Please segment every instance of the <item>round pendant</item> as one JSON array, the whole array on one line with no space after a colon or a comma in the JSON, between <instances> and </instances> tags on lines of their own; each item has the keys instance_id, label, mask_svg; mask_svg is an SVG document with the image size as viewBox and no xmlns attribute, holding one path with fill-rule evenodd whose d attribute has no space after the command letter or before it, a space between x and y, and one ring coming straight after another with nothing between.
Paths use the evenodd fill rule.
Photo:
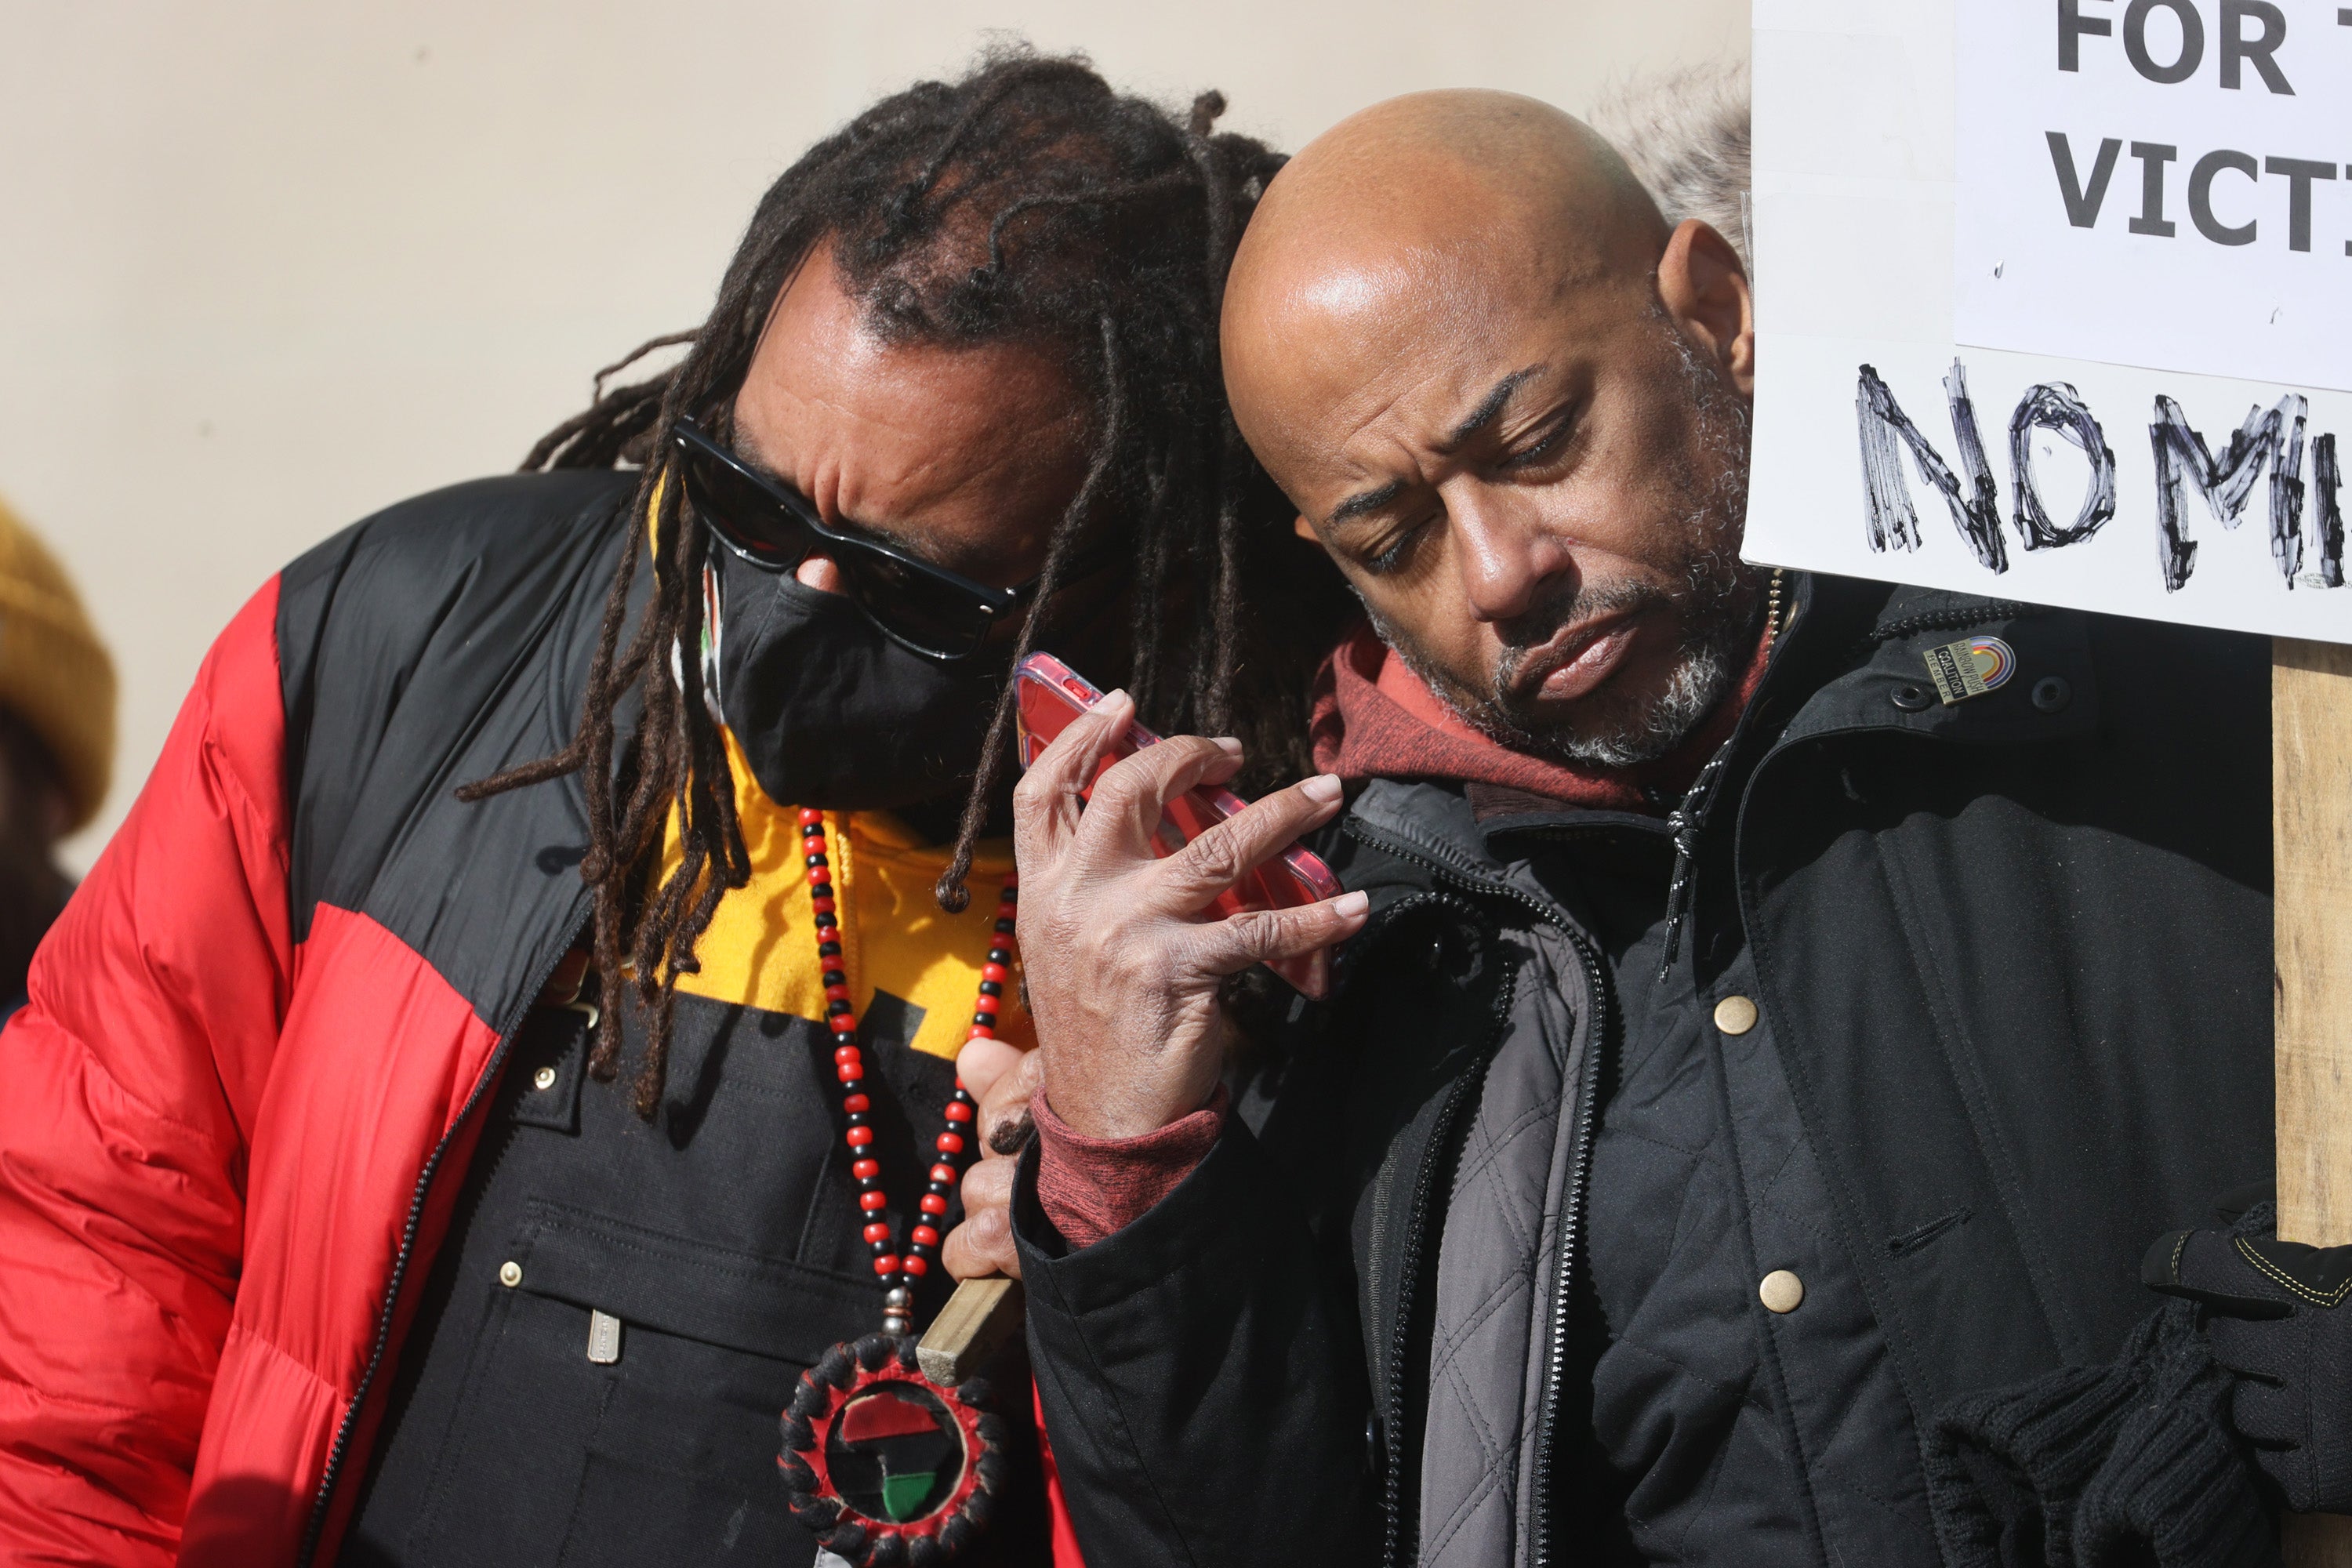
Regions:
<instances>
[{"instance_id":1,"label":"round pendant","mask_svg":"<svg viewBox=\"0 0 2352 1568\"><path fill-rule=\"evenodd\" d=\"M950 1562L986 1524L1004 1478L1002 1422L981 1407L988 1393L982 1380L971 1379L952 1390L933 1383L919 1371L914 1338L877 1334L835 1347L803 1375L782 1423L783 1448L778 1461L794 1517L817 1535L825 1549L859 1568L929 1568Z\"/></svg>"}]
</instances>

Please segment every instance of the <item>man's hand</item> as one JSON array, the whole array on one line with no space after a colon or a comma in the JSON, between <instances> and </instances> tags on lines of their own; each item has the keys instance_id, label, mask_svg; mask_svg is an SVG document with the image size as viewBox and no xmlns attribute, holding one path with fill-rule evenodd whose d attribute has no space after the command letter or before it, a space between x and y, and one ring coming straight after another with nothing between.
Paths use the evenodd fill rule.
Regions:
<instances>
[{"instance_id":1,"label":"man's hand","mask_svg":"<svg viewBox=\"0 0 2352 1568\"><path fill-rule=\"evenodd\" d=\"M975 1128L981 1158L966 1170L961 1187L964 1218L945 1238L940 1258L950 1274L960 1279L1002 1275L1020 1277L1020 1261L1013 1239L1009 1212L1013 1176L1021 1151L1031 1135L1029 1103L1040 1079L1042 1063L1036 1051L1024 1052L996 1038L969 1040L958 1058L958 1076L980 1105Z\"/></svg>"},{"instance_id":2,"label":"man's hand","mask_svg":"<svg viewBox=\"0 0 2352 1568\"><path fill-rule=\"evenodd\" d=\"M1238 742L1179 736L1145 748L1112 767L1082 796L1108 746L1133 719L1132 700L1116 691L1070 725L1029 770L1015 791L1015 842L1021 877L1019 941L1048 1103L1078 1133L1118 1139L1146 1134L1202 1107L1218 1081L1227 1026L1217 999L1220 980L1266 959L1306 954L1347 938L1362 925L1368 900L1357 892L1300 908L1204 921L1199 915L1244 874L1338 812L1342 794L1337 778L1315 776L1259 801L1161 859L1150 845L1168 802L1199 784L1225 783L1242 765Z\"/></svg>"},{"instance_id":3,"label":"man's hand","mask_svg":"<svg viewBox=\"0 0 2352 1568\"><path fill-rule=\"evenodd\" d=\"M2296 1511L2352 1511L2352 1246L2319 1248L2277 1240L2268 1204L2252 1210L2234 1228L2176 1232L2159 1238L2143 1261L2143 1282L2160 1292L2194 1300L2204 1308L2204 1326L2215 1360L2238 1376L2231 1405L2231 1425L2255 1450L2256 1463L2280 1486L2288 1507Z\"/></svg>"}]
</instances>

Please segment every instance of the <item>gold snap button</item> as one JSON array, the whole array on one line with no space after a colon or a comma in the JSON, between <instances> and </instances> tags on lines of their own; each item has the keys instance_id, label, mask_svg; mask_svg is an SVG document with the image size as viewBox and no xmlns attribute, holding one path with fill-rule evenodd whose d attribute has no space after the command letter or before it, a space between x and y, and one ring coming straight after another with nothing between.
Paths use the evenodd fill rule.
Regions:
<instances>
[{"instance_id":1,"label":"gold snap button","mask_svg":"<svg viewBox=\"0 0 2352 1568\"><path fill-rule=\"evenodd\" d=\"M522 1278L522 1268L517 1261L509 1260L501 1264L499 1272L499 1278L501 1284L509 1288L514 1288L520 1284Z\"/></svg>"},{"instance_id":2,"label":"gold snap button","mask_svg":"<svg viewBox=\"0 0 2352 1568\"><path fill-rule=\"evenodd\" d=\"M1803 1299L1804 1289L1801 1280L1794 1272L1785 1269L1776 1269L1766 1275L1759 1285L1759 1299L1768 1310L1777 1314L1786 1314L1796 1310Z\"/></svg>"},{"instance_id":3,"label":"gold snap button","mask_svg":"<svg viewBox=\"0 0 2352 1568\"><path fill-rule=\"evenodd\" d=\"M1754 1027L1759 1018L1759 1011L1754 1002L1745 995L1735 994L1725 997L1716 1005L1713 1014L1714 1022L1718 1030L1728 1035L1743 1035Z\"/></svg>"},{"instance_id":4,"label":"gold snap button","mask_svg":"<svg viewBox=\"0 0 2352 1568\"><path fill-rule=\"evenodd\" d=\"M535 1089L543 1091L553 1087L557 1079L557 1071L552 1066L543 1066L537 1070L532 1079Z\"/></svg>"}]
</instances>

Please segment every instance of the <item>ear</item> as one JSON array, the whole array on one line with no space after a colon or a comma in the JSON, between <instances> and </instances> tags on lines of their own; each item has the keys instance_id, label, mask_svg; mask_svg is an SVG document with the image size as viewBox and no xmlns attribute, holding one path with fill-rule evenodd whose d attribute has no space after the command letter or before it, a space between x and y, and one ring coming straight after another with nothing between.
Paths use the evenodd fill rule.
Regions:
<instances>
[{"instance_id":1,"label":"ear","mask_svg":"<svg viewBox=\"0 0 2352 1568\"><path fill-rule=\"evenodd\" d=\"M1308 519L1302 513L1294 518L1294 531L1297 537L1318 546L1328 553L1328 549Z\"/></svg>"},{"instance_id":2,"label":"ear","mask_svg":"<svg viewBox=\"0 0 2352 1568\"><path fill-rule=\"evenodd\" d=\"M1713 359L1743 395L1753 396L1755 374L1753 300L1747 274L1736 250L1718 232L1701 221L1685 219L1675 231L1657 268L1658 290L1665 307L1685 336Z\"/></svg>"}]
</instances>

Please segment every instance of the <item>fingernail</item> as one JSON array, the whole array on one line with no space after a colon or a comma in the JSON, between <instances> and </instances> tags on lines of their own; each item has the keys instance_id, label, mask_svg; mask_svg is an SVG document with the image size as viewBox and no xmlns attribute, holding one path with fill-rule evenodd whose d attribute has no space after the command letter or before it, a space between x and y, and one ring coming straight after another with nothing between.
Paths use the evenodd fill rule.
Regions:
<instances>
[{"instance_id":1,"label":"fingernail","mask_svg":"<svg viewBox=\"0 0 2352 1568\"><path fill-rule=\"evenodd\" d=\"M1335 913L1344 918L1352 918L1366 911L1369 905L1369 896L1367 892L1358 890L1344 893L1332 900L1331 906Z\"/></svg>"},{"instance_id":2,"label":"fingernail","mask_svg":"<svg viewBox=\"0 0 2352 1568\"><path fill-rule=\"evenodd\" d=\"M1231 737L1214 737L1212 742L1229 756L1239 758L1244 754L1244 746L1238 739Z\"/></svg>"},{"instance_id":3,"label":"fingernail","mask_svg":"<svg viewBox=\"0 0 2352 1568\"><path fill-rule=\"evenodd\" d=\"M1311 776L1302 781L1298 786L1301 794L1316 803L1327 805L1341 799L1343 792L1341 781L1336 774L1322 773Z\"/></svg>"},{"instance_id":4,"label":"fingernail","mask_svg":"<svg viewBox=\"0 0 2352 1568\"><path fill-rule=\"evenodd\" d=\"M1123 687L1104 694L1094 706L1097 708L1107 709L1121 701L1131 700Z\"/></svg>"}]
</instances>

